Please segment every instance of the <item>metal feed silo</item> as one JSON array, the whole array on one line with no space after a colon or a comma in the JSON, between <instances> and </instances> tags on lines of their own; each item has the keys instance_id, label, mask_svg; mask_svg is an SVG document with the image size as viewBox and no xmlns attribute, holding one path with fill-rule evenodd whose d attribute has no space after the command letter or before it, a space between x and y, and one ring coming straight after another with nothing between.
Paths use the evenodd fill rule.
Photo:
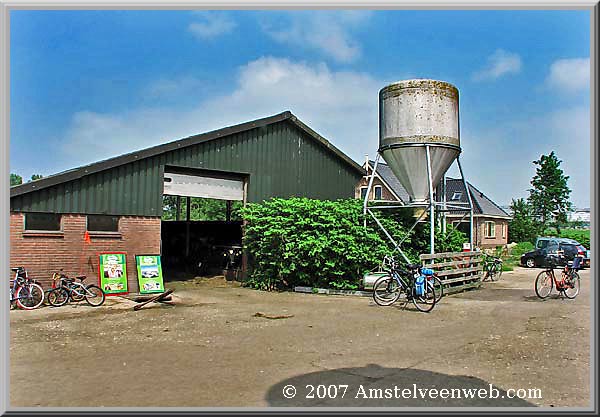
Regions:
<instances>
[{"instance_id":1,"label":"metal feed silo","mask_svg":"<svg viewBox=\"0 0 600 417\"><path fill-rule=\"evenodd\" d=\"M450 83L428 79L413 79L396 82L381 89L379 93L379 146L376 159L371 172L367 169L368 184L363 205L365 228L368 215L375 221L405 260L410 262L400 247L410 234L396 242L375 214L374 209L411 208L417 219L411 230L428 215L430 226L430 253L434 254L435 238L435 221L445 230L445 214L449 211L456 213L464 213L459 223L469 214L469 238L472 248L473 236L473 206L470 193L466 192L468 204L452 201L446 201L445 187L440 187L437 196L434 191L453 162L457 162L464 189L469 190L460 163L459 94L457 88ZM369 205L370 193L377 170L380 157L382 157L409 195L410 199L395 202L391 205L382 200Z\"/></svg>"},{"instance_id":2,"label":"metal feed silo","mask_svg":"<svg viewBox=\"0 0 600 417\"><path fill-rule=\"evenodd\" d=\"M430 187L435 188L445 173L461 152L459 129L459 95L456 87L446 82L427 79L415 79L396 82L385 87L379 93L380 118L379 125L379 152L406 190L415 204L429 202ZM431 176L431 185L429 181L428 158L430 158Z\"/></svg>"}]
</instances>

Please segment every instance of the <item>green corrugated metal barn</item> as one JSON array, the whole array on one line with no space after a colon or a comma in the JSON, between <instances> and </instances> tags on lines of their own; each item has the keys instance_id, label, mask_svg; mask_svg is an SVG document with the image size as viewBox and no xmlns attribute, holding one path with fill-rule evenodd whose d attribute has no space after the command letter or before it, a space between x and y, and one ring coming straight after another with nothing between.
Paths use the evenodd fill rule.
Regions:
<instances>
[{"instance_id":1,"label":"green corrugated metal barn","mask_svg":"<svg viewBox=\"0 0 600 417\"><path fill-rule=\"evenodd\" d=\"M229 228L241 229L241 222L226 222L219 224L190 225L189 218L168 225L161 221L165 194L176 197L179 211L179 202L188 203L192 197L217 199L230 201L257 202L274 197L301 196L320 199L353 198L355 186L364 174L360 166L288 111L273 116L182 139L84 166L11 188L11 264L29 266L38 276L51 274L59 265L49 261L32 260L33 248L48 245L61 258L76 258L81 250L90 252L83 267L80 261L65 264L71 273L91 272L94 261L93 251L125 251L131 259L130 280L134 285L134 255L141 253L167 253L165 234L168 230L185 230L188 256L194 236L204 233L218 234ZM91 236L91 243L83 244L78 237L70 236L71 232Z\"/></svg>"}]
</instances>

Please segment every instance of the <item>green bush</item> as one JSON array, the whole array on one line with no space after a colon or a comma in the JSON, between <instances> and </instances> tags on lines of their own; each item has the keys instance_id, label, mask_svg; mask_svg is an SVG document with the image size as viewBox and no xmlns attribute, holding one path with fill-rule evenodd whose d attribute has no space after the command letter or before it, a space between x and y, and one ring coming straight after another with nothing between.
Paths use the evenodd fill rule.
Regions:
<instances>
[{"instance_id":1,"label":"green bush","mask_svg":"<svg viewBox=\"0 0 600 417\"><path fill-rule=\"evenodd\" d=\"M381 230L370 220L366 231L363 226L362 202L357 199L326 201L301 198L281 199L275 198L259 204L249 204L240 211L246 223L244 227L244 245L249 255L251 273L247 284L255 288L270 290L292 288L296 286L305 286L344 289L357 289L363 274L377 266L386 254L392 253L393 248ZM409 210L382 210L378 217L397 242L406 236L414 220ZM428 250L428 224L419 223L404 242L402 248L412 261L416 261L419 254ZM438 251L447 250L460 250L465 239L463 233L449 227L445 235L438 231L436 243Z\"/></svg>"},{"instance_id":2,"label":"green bush","mask_svg":"<svg viewBox=\"0 0 600 417\"><path fill-rule=\"evenodd\" d=\"M577 241L588 249L590 249L590 230L565 229L561 229L560 237L573 239Z\"/></svg>"},{"instance_id":3,"label":"green bush","mask_svg":"<svg viewBox=\"0 0 600 417\"><path fill-rule=\"evenodd\" d=\"M534 249L534 245L531 242L527 241L526 242L522 242L518 243L515 247L512 248L511 252L511 256L516 258L520 258L521 255Z\"/></svg>"}]
</instances>

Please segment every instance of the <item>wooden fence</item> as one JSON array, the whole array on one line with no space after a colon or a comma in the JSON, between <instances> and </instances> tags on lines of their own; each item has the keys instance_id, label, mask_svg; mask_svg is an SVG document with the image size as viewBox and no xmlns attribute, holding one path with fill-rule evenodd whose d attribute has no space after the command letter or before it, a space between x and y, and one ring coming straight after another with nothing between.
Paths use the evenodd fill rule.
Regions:
<instances>
[{"instance_id":1,"label":"wooden fence","mask_svg":"<svg viewBox=\"0 0 600 417\"><path fill-rule=\"evenodd\" d=\"M423 254L419 256L423 266L434 270L436 274L443 284L445 294L450 294L463 291L472 288L477 288L481 285L481 281L483 274L483 253L478 251L470 252L452 252L432 254Z\"/></svg>"}]
</instances>

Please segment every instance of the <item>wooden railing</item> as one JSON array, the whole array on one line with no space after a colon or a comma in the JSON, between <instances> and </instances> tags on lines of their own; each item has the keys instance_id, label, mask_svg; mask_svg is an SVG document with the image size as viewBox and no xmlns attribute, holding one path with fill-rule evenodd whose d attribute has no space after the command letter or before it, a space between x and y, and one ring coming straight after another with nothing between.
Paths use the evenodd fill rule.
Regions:
<instances>
[{"instance_id":1,"label":"wooden railing","mask_svg":"<svg viewBox=\"0 0 600 417\"><path fill-rule=\"evenodd\" d=\"M433 269L444 285L444 293L449 294L463 291L470 288L476 288L480 286L483 273L483 253L478 251L471 252L451 252L432 254L424 254L420 255L420 259L424 267Z\"/></svg>"}]
</instances>

